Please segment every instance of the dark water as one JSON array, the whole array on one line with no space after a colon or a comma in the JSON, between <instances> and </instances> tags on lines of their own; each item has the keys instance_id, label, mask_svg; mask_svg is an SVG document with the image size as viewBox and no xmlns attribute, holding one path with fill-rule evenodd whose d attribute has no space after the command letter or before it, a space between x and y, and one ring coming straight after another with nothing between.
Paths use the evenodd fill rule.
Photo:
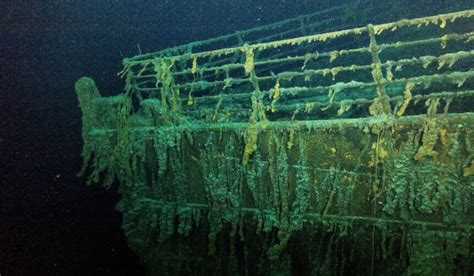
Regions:
<instances>
[{"instance_id":1,"label":"dark water","mask_svg":"<svg viewBox=\"0 0 474 276\"><path fill-rule=\"evenodd\" d=\"M123 90L123 83L115 74L120 71L123 57L216 36L312 12L335 4L339 1L289 0L232 0L228 1L210 0L191 1L177 0L160 0L153 4L135 1L3 1L0 5L0 208L0 275L138 275L146 273L138 257L128 248L126 240L120 228L122 216L114 209L119 197L114 187L106 192L102 188L86 186L84 179L75 177L80 167L81 135L81 116L74 90L74 82L83 75L94 78L103 95L114 95ZM439 9L448 9L452 3L439 0Z\"/></svg>"}]
</instances>

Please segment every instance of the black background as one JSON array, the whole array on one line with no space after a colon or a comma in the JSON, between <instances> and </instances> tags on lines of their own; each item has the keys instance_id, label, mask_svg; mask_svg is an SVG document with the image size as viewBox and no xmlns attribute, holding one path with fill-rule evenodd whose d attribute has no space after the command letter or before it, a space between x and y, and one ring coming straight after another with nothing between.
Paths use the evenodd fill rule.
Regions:
<instances>
[{"instance_id":1,"label":"black background","mask_svg":"<svg viewBox=\"0 0 474 276\"><path fill-rule=\"evenodd\" d=\"M123 90L123 82L115 75L121 68L122 55L131 56L138 54L138 43L143 53L196 40L208 38L316 11L330 5L335 5L337 1L291 0L212 0L108 1L58 1L1 1L0 6L0 209L0 275L107 275L144 274L145 270L139 259L127 246L126 240L120 228L121 216L114 208L119 196L115 187L107 191L99 187L86 186L84 179L76 177L81 161L81 114L74 91L74 82L85 75L94 78L103 96L116 94Z\"/></svg>"}]
</instances>

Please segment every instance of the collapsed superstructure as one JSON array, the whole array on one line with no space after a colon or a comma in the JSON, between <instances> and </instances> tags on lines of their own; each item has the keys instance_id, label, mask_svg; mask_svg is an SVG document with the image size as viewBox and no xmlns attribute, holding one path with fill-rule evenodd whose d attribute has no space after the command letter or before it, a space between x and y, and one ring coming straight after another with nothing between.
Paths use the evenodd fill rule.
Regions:
<instances>
[{"instance_id":1,"label":"collapsed superstructure","mask_svg":"<svg viewBox=\"0 0 474 276\"><path fill-rule=\"evenodd\" d=\"M89 181L109 187L115 180L119 182L122 199L118 207L124 217L123 227L131 246L150 267L152 273L239 274L305 273L310 274L370 274L467 273L474 265L474 150L474 69L474 10L470 10L346 29L343 16L336 17L344 7L335 8L234 34L125 59L121 75L126 81L125 93L112 97L101 97L92 79L82 78L75 84L83 113L84 163L82 173L90 173ZM331 26L340 30L328 31Z\"/></svg>"}]
</instances>

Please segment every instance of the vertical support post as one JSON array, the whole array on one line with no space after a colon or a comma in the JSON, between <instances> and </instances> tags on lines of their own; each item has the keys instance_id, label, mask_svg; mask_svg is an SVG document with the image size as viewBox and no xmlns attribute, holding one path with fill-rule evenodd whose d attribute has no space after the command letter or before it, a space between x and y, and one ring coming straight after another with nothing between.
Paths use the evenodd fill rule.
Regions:
<instances>
[{"instance_id":1,"label":"vertical support post","mask_svg":"<svg viewBox=\"0 0 474 276\"><path fill-rule=\"evenodd\" d=\"M237 31L239 32L236 32L236 36L238 41L238 46L243 46L245 42L244 41L242 36L242 32L241 31Z\"/></svg>"},{"instance_id":2,"label":"vertical support post","mask_svg":"<svg viewBox=\"0 0 474 276\"><path fill-rule=\"evenodd\" d=\"M131 89L135 90L135 94L137 97L140 104L144 99L144 98L140 90L135 88L137 87L137 79L135 78L132 79L132 76L130 72L128 75L127 73L127 79L131 78L131 81L129 80L131 87ZM148 65L143 65L146 66ZM129 75L130 73L130 77Z\"/></svg>"},{"instance_id":3,"label":"vertical support post","mask_svg":"<svg viewBox=\"0 0 474 276\"><path fill-rule=\"evenodd\" d=\"M254 53L252 48L250 48L248 44L244 44L241 51L245 53L245 62L244 66L245 72L254 88L254 90L250 99L252 109L247 126L244 137L245 142L245 146L243 155L242 159L242 163L245 167L247 165L250 157L257 149L257 142L259 130L259 127L265 128L266 128L267 121L265 113L265 109L262 98L262 94L259 85L257 76L255 72L254 61ZM262 124L259 126L259 122Z\"/></svg>"},{"instance_id":4,"label":"vertical support post","mask_svg":"<svg viewBox=\"0 0 474 276\"><path fill-rule=\"evenodd\" d=\"M304 36L308 35L308 33L305 22L305 18L301 17L299 17L299 26L301 34Z\"/></svg>"},{"instance_id":5,"label":"vertical support post","mask_svg":"<svg viewBox=\"0 0 474 276\"><path fill-rule=\"evenodd\" d=\"M379 55L379 49L376 39L375 31L373 25L369 24L367 28L370 40L369 48L372 56L372 76L377 86L376 90L377 94L373 104L370 106L369 111L371 115L376 115L387 114L391 113L391 109L389 104L388 97L385 90L386 81L383 76L382 69L382 64Z\"/></svg>"},{"instance_id":6,"label":"vertical support post","mask_svg":"<svg viewBox=\"0 0 474 276\"><path fill-rule=\"evenodd\" d=\"M243 40L243 35L241 31L237 31L239 32L236 32L236 37L238 41L237 46L242 48L245 43L244 38ZM233 64L243 60L244 62L245 60L240 58L242 57L241 54L238 52L236 52L231 59Z\"/></svg>"}]
</instances>

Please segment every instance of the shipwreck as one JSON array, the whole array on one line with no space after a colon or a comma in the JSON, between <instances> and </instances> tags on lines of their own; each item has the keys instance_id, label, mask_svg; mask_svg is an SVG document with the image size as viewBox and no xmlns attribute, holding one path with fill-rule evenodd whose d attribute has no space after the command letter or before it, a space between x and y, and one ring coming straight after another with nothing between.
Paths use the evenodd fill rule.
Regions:
<instances>
[{"instance_id":1,"label":"shipwreck","mask_svg":"<svg viewBox=\"0 0 474 276\"><path fill-rule=\"evenodd\" d=\"M474 49L474 9L407 19L386 17L389 23L369 24L380 20L367 13L365 19L354 19L344 12L347 6L336 7L245 31L127 58L119 75L125 82L124 92L112 97L102 97L92 79L85 77L77 81L76 89L83 114L83 175L88 175L88 181L109 187L116 182L123 197L117 207L123 214L123 229L131 246L155 274L238 274L247 275L280 273L331 274L408 274L429 273L449 275L471 273L474 265Z\"/></svg>"}]
</instances>

